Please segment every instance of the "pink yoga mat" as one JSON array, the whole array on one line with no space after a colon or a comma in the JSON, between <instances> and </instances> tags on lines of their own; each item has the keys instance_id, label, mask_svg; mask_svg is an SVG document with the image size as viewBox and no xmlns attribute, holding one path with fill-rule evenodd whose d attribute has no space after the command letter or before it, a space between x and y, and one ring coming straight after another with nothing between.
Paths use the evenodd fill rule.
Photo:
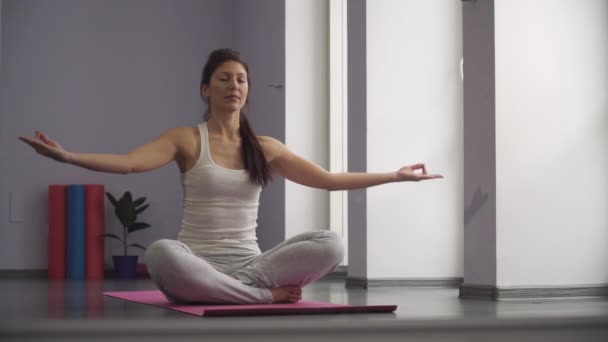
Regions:
<instances>
[{"instance_id":1,"label":"pink yoga mat","mask_svg":"<svg viewBox=\"0 0 608 342\"><path fill-rule=\"evenodd\" d=\"M200 305L196 304L182 305L176 305L169 303L163 294L157 290L149 291L115 292L104 292L104 295L117 298L144 304L151 305L199 316L235 316L258 315L312 314L363 313L393 312L398 307L395 305L377 305L355 306L312 301L303 301L293 304L267 304L245 305Z\"/></svg>"}]
</instances>

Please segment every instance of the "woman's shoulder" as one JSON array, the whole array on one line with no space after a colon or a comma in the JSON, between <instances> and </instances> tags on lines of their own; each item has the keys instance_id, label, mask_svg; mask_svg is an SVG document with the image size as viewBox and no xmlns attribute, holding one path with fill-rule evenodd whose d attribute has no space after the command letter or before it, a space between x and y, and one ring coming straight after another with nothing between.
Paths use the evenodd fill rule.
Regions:
<instances>
[{"instance_id":1,"label":"woman's shoulder","mask_svg":"<svg viewBox=\"0 0 608 342\"><path fill-rule=\"evenodd\" d=\"M264 147L276 149L276 148L280 148L284 147L284 144L280 141L279 140L269 136L257 136L257 138L260 144Z\"/></svg>"},{"instance_id":2,"label":"woman's shoulder","mask_svg":"<svg viewBox=\"0 0 608 342\"><path fill-rule=\"evenodd\" d=\"M269 163L281 155L285 148L286 148L284 144L279 140L269 136L256 136L264 152L266 158Z\"/></svg>"},{"instance_id":3,"label":"woman's shoulder","mask_svg":"<svg viewBox=\"0 0 608 342\"><path fill-rule=\"evenodd\" d=\"M167 135L177 149L177 156L176 160L182 172L191 168L198 158L200 151L200 133L197 126L181 126L167 129L164 134Z\"/></svg>"},{"instance_id":4,"label":"woman's shoulder","mask_svg":"<svg viewBox=\"0 0 608 342\"><path fill-rule=\"evenodd\" d=\"M200 134L199 130L197 126L181 126L179 127L173 127L166 130L164 134L170 137L177 142L194 138L198 137Z\"/></svg>"},{"instance_id":5,"label":"woman's shoulder","mask_svg":"<svg viewBox=\"0 0 608 342\"><path fill-rule=\"evenodd\" d=\"M268 136L264 136L258 135L257 138L260 143L265 143L270 144L281 143L280 141L272 137Z\"/></svg>"},{"instance_id":6,"label":"woman's shoulder","mask_svg":"<svg viewBox=\"0 0 608 342\"><path fill-rule=\"evenodd\" d=\"M200 140L200 133L198 127L194 126L193 127L183 126L178 127L167 128L163 135L170 140L173 145L177 148L179 153L186 156L197 153Z\"/></svg>"}]
</instances>

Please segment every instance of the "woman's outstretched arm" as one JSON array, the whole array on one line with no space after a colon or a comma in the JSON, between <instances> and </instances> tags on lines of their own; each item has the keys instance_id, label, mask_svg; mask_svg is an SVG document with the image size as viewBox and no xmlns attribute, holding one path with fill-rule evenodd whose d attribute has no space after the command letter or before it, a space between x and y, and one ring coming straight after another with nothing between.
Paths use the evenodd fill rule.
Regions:
<instances>
[{"instance_id":1,"label":"woman's outstretched arm","mask_svg":"<svg viewBox=\"0 0 608 342\"><path fill-rule=\"evenodd\" d=\"M364 188L393 182L412 181L417 181L440 178L444 177L437 174L428 174L425 165L421 163L402 167L395 172L379 173L350 172L338 173L331 173L316 164L301 157L292 152L283 144L278 140L268 137L261 137L260 140L270 165L273 170L285 178L297 183L307 186L331 191L340 190L350 190Z\"/></svg>"},{"instance_id":2,"label":"woman's outstretched arm","mask_svg":"<svg viewBox=\"0 0 608 342\"><path fill-rule=\"evenodd\" d=\"M126 173L144 172L158 168L176 159L178 152L178 140L180 133L180 128L174 128L166 131L155 140L139 147L126 154L82 153L76 153L65 150L59 143L53 140L41 132L37 131L34 138L19 136L19 139L23 141L35 149L37 153L60 162L72 164L90 170L102 172L128 174Z\"/></svg>"}]
</instances>

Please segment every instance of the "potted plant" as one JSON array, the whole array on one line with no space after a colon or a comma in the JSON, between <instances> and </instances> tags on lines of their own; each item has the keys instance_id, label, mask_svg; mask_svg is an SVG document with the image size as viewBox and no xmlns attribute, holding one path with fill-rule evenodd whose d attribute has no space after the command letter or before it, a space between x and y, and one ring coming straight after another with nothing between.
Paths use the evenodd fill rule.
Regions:
<instances>
[{"instance_id":1,"label":"potted plant","mask_svg":"<svg viewBox=\"0 0 608 342\"><path fill-rule=\"evenodd\" d=\"M131 193L127 190L118 201L111 193L106 192L107 197L114 207L114 212L123 227L123 234L122 238L114 234L109 233L103 234L103 237L113 238L122 242L124 254L113 256L114 267L117 273L120 278L134 278L136 274L138 255L128 255L127 252L128 247L133 247L145 250L147 248L135 243L128 244L127 239L128 235L136 231L151 227L148 223L137 221L138 216L149 207L149 204L144 204L146 198L142 197L133 201Z\"/></svg>"}]
</instances>

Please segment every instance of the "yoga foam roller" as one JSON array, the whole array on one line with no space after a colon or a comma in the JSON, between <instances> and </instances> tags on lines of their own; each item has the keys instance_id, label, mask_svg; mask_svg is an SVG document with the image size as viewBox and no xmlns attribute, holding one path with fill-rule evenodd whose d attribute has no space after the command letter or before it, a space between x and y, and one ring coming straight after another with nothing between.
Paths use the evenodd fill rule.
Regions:
<instances>
[{"instance_id":1,"label":"yoga foam roller","mask_svg":"<svg viewBox=\"0 0 608 342\"><path fill-rule=\"evenodd\" d=\"M95 280L104 280L104 239L101 235L104 233L105 225L105 217L104 204L105 194L103 185L91 184L85 185L85 222L86 232L85 236L86 242L86 279Z\"/></svg>"},{"instance_id":2,"label":"yoga foam roller","mask_svg":"<svg viewBox=\"0 0 608 342\"><path fill-rule=\"evenodd\" d=\"M82 185L69 185L67 188L67 228L67 278L71 280L85 280L85 267L86 263L85 258L85 187Z\"/></svg>"},{"instance_id":3,"label":"yoga foam roller","mask_svg":"<svg viewBox=\"0 0 608 342\"><path fill-rule=\"evenodd\" d=\"M48 240L48 277L50 280L65 279L66 273L66 185L48 185Z\"/></svg>"},{"instance_id":4,"label":"yoga foam roller","mask_svg":"<svg viewBox=\"0 0 608 342\"><path fill-rule=\"evenodd\" d=\"M48 311L49 318L54 319L61 319L65 318L65 313L66 305L65 300L66 288L64 279L55 279L47 281L47 285Z\"/></svg>"}]
</instances>

